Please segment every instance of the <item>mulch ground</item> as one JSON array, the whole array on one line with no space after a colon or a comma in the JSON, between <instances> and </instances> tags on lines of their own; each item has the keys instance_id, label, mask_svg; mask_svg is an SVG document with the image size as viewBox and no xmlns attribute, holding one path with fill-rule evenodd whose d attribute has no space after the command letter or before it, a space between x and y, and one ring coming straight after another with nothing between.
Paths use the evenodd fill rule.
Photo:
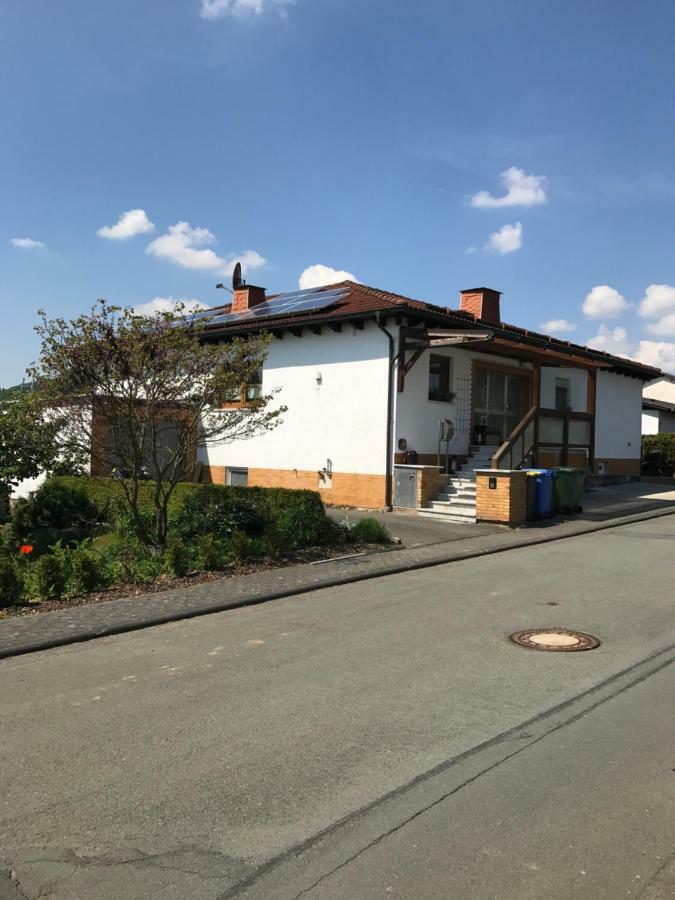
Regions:
<instances>
[{"instance_id":1,"label":"mulch ground","mask_svg":"<svg viewBox=\"0 0 675 900\"><path fill-rule=\"evenodd\" d=\"M156 593L186 586L218 581L274 569L279 569L296 565L349 556L355 556L376 549L367 545L352 544L348 546L316 547L298 551L284 558L268 557L242 564L231 564L219 570L196 572L180 578L164 575L154 580L135 584L118 585L89 594L56 600L41 601L24 605L8 607L0 609L0 620L11 617L31 615L78 606L98 604L150 593Z\"/></svg>"}]
</instances>

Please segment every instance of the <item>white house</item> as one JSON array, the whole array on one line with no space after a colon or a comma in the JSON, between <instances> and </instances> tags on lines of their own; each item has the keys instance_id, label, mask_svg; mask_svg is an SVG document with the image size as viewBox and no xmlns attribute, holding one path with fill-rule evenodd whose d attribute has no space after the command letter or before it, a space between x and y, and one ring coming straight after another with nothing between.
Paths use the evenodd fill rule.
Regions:
<instances>
[{"instance_id":1,"label":"white house","mask_svg":"<svg viewBox=\"0 0 675 900\"><path fill-rule=\"evenodd\" d=\"M642 434L646 435L666 433L670 434L675 433L675 376L663 373L658 377L644 386L642 394Z\"/></svg>"},{"instance_id":2,"label":"white house","mask_svg":"<svg viewBox=\"0 0 675 900\"><path fill-rule=\"evenodd\" d=\"M266 394L279 388L278 400L289 408L283 423L274 431L246 441L204 448L201 454L202 479L220 483L319 489L326 503L377 508L390 505L415 506L430 501L429 491L440 489L431 479L412 503L405 486L414 479L416 467L478 467L487 464L500 469L517 469L522 464L579 466L598 474L637 476L640 470L642 387L661 373L652 367L506 324L501 320L500 293L484 287L461 292L459 309L441 307L348 281L332 286L266 297L265 289L242 283L235 288L232 304L199 314L208 317L207 341L264 330L274 337L258 384L243 387L240 403L258 389ZM464 507L471 505L471 485L467 483ZM456 510L462 513L460 473Z\"/></svg>"}]
</instances>

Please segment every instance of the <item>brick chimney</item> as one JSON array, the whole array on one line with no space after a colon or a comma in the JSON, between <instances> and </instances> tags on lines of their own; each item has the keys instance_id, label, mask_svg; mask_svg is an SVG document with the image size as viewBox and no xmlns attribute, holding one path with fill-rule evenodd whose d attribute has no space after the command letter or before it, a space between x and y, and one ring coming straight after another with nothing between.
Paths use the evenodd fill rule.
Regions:
<instances>
[{"instance_id":1,"label":"brick chimney","mask_svg":"<svg viewBox=\"0 0 675 900\"><path fill-rule=\"evenodd\" d=\"M232 312L242 312L258 305L266 300L265 288L253 285L243 283L235 288L233 293Z\"/></svg>"},{"instance_id":2,"label":"brick chimney","mask_svg":"<svg viewBox=\"0 0 675 900\"><path fill-rule=\"evenodd\" d=\"M478 318L497 324L501 322L500 313L500 300L501 292L491 289L483 287L460 291L460 310L474 314Z\"/></svg>"}]
</instances>

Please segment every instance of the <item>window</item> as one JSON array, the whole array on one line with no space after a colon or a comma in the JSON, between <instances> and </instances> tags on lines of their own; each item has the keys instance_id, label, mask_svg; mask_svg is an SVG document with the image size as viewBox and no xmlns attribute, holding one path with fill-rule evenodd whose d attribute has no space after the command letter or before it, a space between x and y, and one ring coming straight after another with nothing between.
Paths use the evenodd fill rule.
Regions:
<instances>
[{"instance_id":1,"label":"window","mask_svg":"<svg viewBox=\"0 0 675 900\"><path fill-rule=\"evenodd\" d=\"M454 396L451 391L452 359L449 357L431 354L429 365L429 382L428 399L438 401L451 402Z\"/></svg>"},{"instance_id":2,"label":"window","mask_svg":"<svg viewBox=\"0 0 675 900\"><path fill-rule=\"evenodd\" d=\"M227 475L227 484L233 486L237 486L248 487L248 468L228 468Z\"/></svg>"},{"instance_id":3,"label":"window","mask_svg":"<svg viewBox=\"0 0 675 900\"><path fill-rule=\"evenodd\" d=\"M555 410L565 411L571 409L571 383L569 379L565 378L555 378Z\"/></svg>"},{"instance_id":4,"label":"window","mask_svg":"<svg viewBox=\"0 0 675 900\"><path fill-rule=\"evenodd\" d=\"M259 367L250 375L249 380L246 386L246 400L252 400L258 398L262 395L262 367Z\"/></svg>"},{"instance_id":5,"label":"window","mask_svg":"<svg viewBox=\"0 0 675 900\"><path fill-rule=\"evenodd\" d=\"M249 402L262 396L262 367L259 367L250 374L249 381L238 388L234 387L224 398L222 402L223 407L245 406Z\"/></svg>"}]
</instances>

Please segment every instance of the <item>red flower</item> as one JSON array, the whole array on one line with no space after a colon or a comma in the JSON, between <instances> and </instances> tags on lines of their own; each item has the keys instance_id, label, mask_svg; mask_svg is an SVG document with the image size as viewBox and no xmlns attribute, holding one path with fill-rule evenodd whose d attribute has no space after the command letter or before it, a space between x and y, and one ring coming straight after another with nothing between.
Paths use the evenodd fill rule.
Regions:
<instances>
[{"instance_id":1,"label":"red flower","mask_svg":"<svg viewBox=\"0 0 675 900\"><path fill-rule=\"evenodd\" d=\"M33 551L33 546L31 545L26 544L20 546L19 551L21 554L26 555L31 554Z\"/></svg>"}]
</instances>

